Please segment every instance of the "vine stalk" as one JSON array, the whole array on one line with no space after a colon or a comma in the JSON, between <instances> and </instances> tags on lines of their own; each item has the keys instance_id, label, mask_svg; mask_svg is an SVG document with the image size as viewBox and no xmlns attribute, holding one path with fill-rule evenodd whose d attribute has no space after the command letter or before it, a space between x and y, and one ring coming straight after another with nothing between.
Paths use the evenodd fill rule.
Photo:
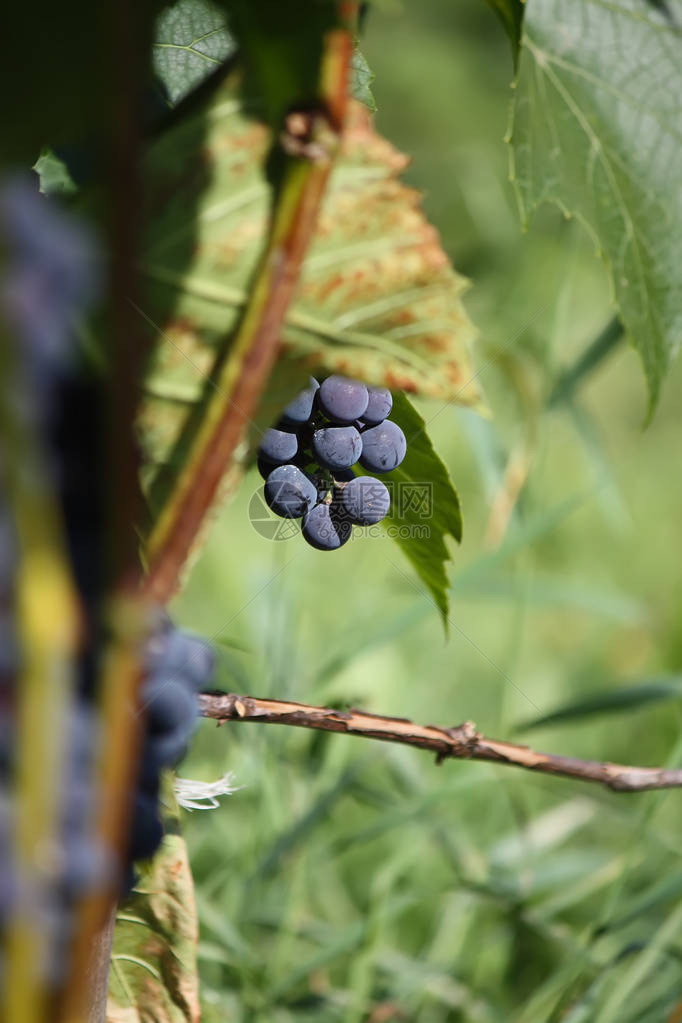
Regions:
<instances>
[{"instance_id":1,"label":"vine stalk","mask_svg":"<svg viewBox=\"0 0 682 1023\"><path fill-rule=\"evenodd\" d=\"M136 696L140 681L142 642L150 627L150 608L167 603L180 584L181 574L247 424L256 407L276 357L281 326L294 293L339 143L345 115L352 40L350 29L331 30L325 38L320 69L318 107L314 113L291 113L280 141L287 158L273 206L268 240L235 339L219 363L216 385L191 444L188 457L145 546L146 576L134 566L126 536L118 537L121 565L108 612L111 637L101 665L103 716L105 723L98 832L108 845L122 853L140 728ZM101 1023L106 1013L106 986L101 982L106 943L99 939L111 911L113 892L101 891L84 901L79 917L73 967L60 1018L68 1023ZM129 355L137 333L126 311L134 308L128 300L136 282L131 277L134 268L133 235L129 231L118 237L120 244L119 274L112 276L111 301L115 308L114 333ZM125 437L114 458L126 502L123 511L134 513L137 500L137 460L131 443L135 388L129 383L139 375L117 374L124 390L118 420ZM129 200L136 205L136 160L123 159L130 183ZM135 514L117 514L123 529L131 529ZM128 209L125 223L136 222Z\"/></svg>"},{"instance_id":2,"label":"vine stalk","mask_svg":"<svg viewBox=\"0 0 682 1023\"><path fill-rule=\"evenodd\" d=\"M280 142L287 157L272 216L269 236L237 333L225 360L218 366L205 411L181 473L152 530L147 545L147 574L144 584L144 592L160 603L166 603L178 588L182 572L205 517L214 502L219 484L254 412L277 355L282 324L298 283L303 259L312 238L320 206L339 144L347 106L349 65L352 52L352 38L349 30L335 28L326 34L320 70L319 103L317 110L292 112L287 118Z\"/></svg>"},{"instance_id":3,"label":"vine stalk","mask_svg":"<svg viewBox=\"0 0 682 1023\"><path fill-rule=\"evenodd\" d=\"M526 746L486 737L480 733L471 721L453 727L423 726L406 719L372 714L358 709L341 710L285 701L273 700L235 694L201 694L199 698L201 716L216 719L219 725L226 721L235 721L276 724L342 733L415 747L435 753L438 762L448 759L480 760L599 784L619 793L682 787L682 769L634 766L587 760L536 751Z\"/></svg>"}]
</instances>

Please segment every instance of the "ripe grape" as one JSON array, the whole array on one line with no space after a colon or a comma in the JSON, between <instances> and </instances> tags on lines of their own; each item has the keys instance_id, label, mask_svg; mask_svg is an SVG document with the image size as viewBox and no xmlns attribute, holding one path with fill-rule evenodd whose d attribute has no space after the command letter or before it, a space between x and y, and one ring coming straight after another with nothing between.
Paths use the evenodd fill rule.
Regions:
<instances>
[{"instance_id":1,"label":"ripe grape","mask_svg":"<svg viewBox=\"0 0 682 1023\"><path fill-rule=\"evenodd\" d=\"M317 490L315 484L300 469L293 465L282 465L272 471L265 482L264 493L267 504L276 514L286 518L298 518L305 514L315 503L317 496Z\"/></svg>"},{"instance_id":2,"label":"ripe grape","mask_svg":"<svg viewBox=\"0 0 682 1023\"><path fill-rule=\"evenodd\" d=\"M320 386L317 380L310 376L308 386L304 389L287 405L283 411L283 418L286 423L296 426L305 424L310 418L312 414L316 393Z\"/></svg>"},{"instance_id":3,"label":"ripe grape","mask_svg":"<svg viewBox=\"0 0 682 1023\"><path fill-rule=\"evenodd\" d=\"M350 538L353 525L372 525L382 520L390 510L391 496L387 486L372 477L357 477L352 467L359 463L372 474L390 472L401 463L406 453L406 440L399 426L387 419L394 405L390 389L383 387L367 387L363 382L332 374L319 385L311 376L308 384L286 407L279 423L266 434L258 453L258 468L265 481L264 492L266 501L271 510L285 518L302 518L302 532L307 542L321 550L335 550Z\"/></svg>"},{"instance_id":4,"label":"ripe grape","mask_svg":"<svg viewBox=\"0 0 682 1023\"><path fill-rule=\"evenodd\" d=\"M259 448L259 454L262 458L271 462L275 465L282 465L291 461L296 455L298 451L298 438L294 432L271 428L264 433Z\"/></svg>"},{"instance_id":5,"label":"ripe grape","mask_svg":"<svg viewBox=\"0 0 682 1023\"><path fill-rule=\"evenodd\" d=\"M112 881L115 874L113 858L101 842L94 841L87 833L67 834L63 842L64 867L60 882L61 893L68 899L75 898Z\"/></svg>"},{"instance_id":6,"label":"ripe grape","mask_svg":"<svg viewBox=\"0 0 682 1023\"><path fill-rule=\"evenodd\" d=\"M337 549L347 542L351 535L352 527L350 520L340 510L334 503L330 504L322 503L317 505L304 517L302 525L302 533L306 541L317 550L325 551Z\"/></svg>"},{"instance_id":7,"label":"ripe grape","mask_svg":"<svg viewBox=\"0 0 682 1023\"><path fill-rule=\"evenodd\" d=\"M164 615L156 632L148 643L145 653L146 676L141 687L141 699L146 728L138 776L128 857L130 861L150 857L159 844L163 834L158 809L160 770L174 765L184 757L197 720L198 713L196 692L209 687L215 668L215 655L211 645L197 635L175 629ZM126 867L124 874L130 888L132 872Z\"/></svg>"},{"instance_id":8,"label":"ripe grape","mask_svg":"<svg viewBox=\"0 0 682 1023\"><path fill-rule=\"evenodd\" d=\"M401 464L405 456L407 446L405 436L399 426L388 419L381 424L367 429L362 434L362 453L360 459L361 465L370 472L382 473L391 471Z\"/></svg>"},{"instance_id":9,"label":"ripe grape","mask_svg":"<svg viewBox=\"0 0 682 1023\"><path fill-rule=\"evenodd\" d=\"M150 794L138 791L135 796L128 854L131 861L148 859L152 856L162 841L163 835L163 829L158 810L158 793Z\"/></svg>"},{"instance_id":10,"label":"ripe grape","mask_svg":"<svg viewBox=\"0 0 682 1023\"><path fill-rule=\"evenodd\" d=\"M150 650L148 657L149 667L161 678L180 678L191 685L199 692L210 680L215 670L215 653L212 646L206 640L192 633L177 629L170 629L160 635Z\"/></svg>"},{"instance_id":11,"label":"ripe grape","mask_svg":"<svg viewBox=\"0 0 682 1023\"><path fill-rule=\"evenodd\" d=\"M351 423L362 416L367 409L369 398L367 387L360 382L337 375L332 375L325 380L320 387L318 394L319 403L322 410L329 419L341 423Z\"/></svg>"},{"instance_id":12,"label":"ripe grape","mask_svg":"<svg viewBox=\"0 0 682 1023\"><path fill-rule=\"evenodd\" d=\"M376 524L384 518L390 508L390 494L386 486L380 481L371 477L364 476L355 478L344 487L341 493L340 501L349 518L358 525L367 525Z\"/></svg>"},{"instance_id":13,"label":"ripe grape","mask_svg":"<svg viewBox=\"0 0 682 1023\"><path fill-rule=\"evenodd\" d=\"M185 678L175 678L155 674L146 679L141 689L142 708L146 714L147 728L150 737L179 733L185 735L191 732L196 715L196 703L193 692L187 685Z\"/></svg>"},{"instance_id":14,"label":"ripe grape","mask_svg":"<svg viewBox=\"0 0 682 1023\"><path fill-rule=\"evenodd\" d=\"M331 470L343 470L348 469L359 460L362 450L362 441L358 432L354 426L338 426L334 427L324 427L315 431L313 435L313 450L320 465Z\"/></svg>"},{"instance_id":15,"label":"ripe grape","mask_svg":"<svg viewBox=\"0 0 682 1023\"><path fill-rule=\"evenodd\" d=\"M389 415L392 409L392 397L391 393L387 388L377 387L368 387L369 398L368 405L361 418L362 423L370 425L377 425L384 421Z\"/></svg>"},{"instance_id":16,"label":"ripe grape","mask_svg":"<svg viewBox=\"0 0 682 1023\"><path fill-rule=\"evenodd\" d=\"M21 341L21 352L35 373L35 384L40 388L48 383L52 374L45 369L53 370L69 363L75 347L74 318L93 301L100 289L102 269L95 241L85 226L38 193L33 178L5 178L0 193L0 219L4 236L3 289L0 298L4 317L9 323L16 338Z\"/></svg>"}]
</instances>

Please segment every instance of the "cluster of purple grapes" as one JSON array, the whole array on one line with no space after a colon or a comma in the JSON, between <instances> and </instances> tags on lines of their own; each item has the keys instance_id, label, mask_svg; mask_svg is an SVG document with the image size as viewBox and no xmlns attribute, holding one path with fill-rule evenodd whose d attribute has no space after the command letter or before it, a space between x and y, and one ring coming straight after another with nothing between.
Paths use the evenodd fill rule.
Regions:
<instances>
[{"instance_id":1,"label":"cluster of purple grapes","mask_svg":"<svg viewBox=\"0 0 682 1023\"><path fill-rule=\"evenodd\" d=\"M4 943L6 929L11 918L31 918L46 938L46 954L40 965L46 981L51 982L63 975L67 953L72 937L74 901L99 886L110 886L115 876L115 866L112 858L93 836L92 828L96 809L93 796L94 789L90 780L97 740L96 721L84 701L78 701L71 709L63 728L64 747L68 750L63 777L59 778L54 842L51 847L51 861L44 873L31 875L29 887L22 860L17 857L14 842L20 809L14 794L14 752L12 740L6 743L2 752L0 795L0 948ZM11 709L5 704L3 710L11 723Z\"/></svg>"},{"instance_id":2,"label":"cluster of purple grapes","mask_svg":"<svg viewBox=\"0 0 682 1023\"><path fill-rule=\"evenodd\" d=\"M215 654L211 645L201 637L176 629L165 616L161 626L148 644L145 657L145 676L141 691L141 709L145 719L145 734L139 776L134 800L127 869L129 881L134 861L151 858L163 838L163 828L159 810L160 771L176 764L185 756L197 719L197 693L210 686L215 670Z\"/></svg>"},{"instance_id":3,"label":"cluster of purple grapes","mask_svg":"<svg viewBox=\"0 0 682 1023\"><path fill-rule=\"evenodd\" d=\"M16 886L10 866L12 857L11 847L15 810L12 794L12 747L15 730L13 715L13 684L16 667L16 634L13 610L16 551L13 525L9 511L0 491L0 949ZM2 980L2 956L0 952L0 987Z\"/></svg>"},{"instance_id":4,"label":"cluster of purple grapes","mask_svg":"<svg viewBox=\"0 0 682 1023\"><path fill-rule=\"evenodd\" d=\"M264 496L269 508L281 517L302 520L302 533L305 540L317 550L336 550L349 539L354 525L368 526L380 522L390 510L390 493L384 483L372 476L356 476L352 468L358 463L369 473L384 474L398 467L405 457L407 446L405 436L399 426L387 418L392 410L392 396L387 388L374 387L334 374L320 384L314 379L287 405L279 422L265 433L258 451L258 467L265 481Z\"/></svg>"},{"instance_id":5,"label":"cluster of purple grapes","mask_svg":"<svg viewBox=\"0 0 682 1023\"><path fill-rule=\"evenodd\" d=\"M133 863L153 856L163 836L160 808L160 774L183 757L197 720L197 692L211 682L215 667L213 648L197 636L177 630L161 613L144 652L144 676L140 697L144 734L126 857L123 863L96 836L97 803L96 758L100 743L97 672L105 626L101 619L106 541L106 495L101 468L102 407L106 406L97 379L79 360L73 341L72 319L87 306L88 246L69 220L34 190L3 187L0 181L0 231L7 240L7 258L0 287L0 313L12 328L17 375L12 399L15 413L39 439L58 514L65 527L67 552L82 611L83 645L73 665L72 693L63 719L50 722L62 752L60 776L44 782L54 784L54 839L44 872L28 870L13 848L20 814L26 812L16 799L18 768L17 721L23 659L16 618L16 579L21 555L11 502L5 498L7 459L0 459L0 951L11 919L29 917L46 936L47 958L43 966L46 979L62 977L71 939L76 902L93 889L119 886L123 894L134 882ZM0 985L3 965L0 953Z\"/></svg>"},{"instance_id":6,"label":"cluster of purple grapes","mask_svg":"<svg viewBox=\"0 0 682 1023\"><path fill-rule=\"evenodd\" d=\"M197 693L210 686L216 665L213 647L196 635L176 629L165 616L146 647L144 656L145 674L140 693L140 711L144 719L142 752L133 802L126 858L121 864L96 836L96 757L99 744L99 725L88 680L87 656L79 665L73 697L61 730L55 721L64 754L62 775L57 779L57 812L54 869L32 896L32 905L48 941L49 955L44 965L45 977L57 980L63 973L74 921L73 904L93 890L118 886L123 895L135 884L134 863L151 858L164 838L160 809L160 772L175 765L185 754L198 718ZM11 915L28 913L21 867L12 850L18 810L15 798L17 686L22 661L14 629L13 598L16 543L10 515L0 497L0 948Z\"/></svg>"}]
</instances>

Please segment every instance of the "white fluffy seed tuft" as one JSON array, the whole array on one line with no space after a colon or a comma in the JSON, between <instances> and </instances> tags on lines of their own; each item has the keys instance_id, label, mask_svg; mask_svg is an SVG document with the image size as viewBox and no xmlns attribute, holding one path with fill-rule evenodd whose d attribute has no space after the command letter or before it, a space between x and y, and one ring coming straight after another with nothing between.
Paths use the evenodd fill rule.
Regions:
<instances>
[{"instance_id":1,"label":"white fluffy seed tuft","mask_svg":"<svg viewBox=\"0 0 682 1023\"><path fill-rule=\"evenodd\" d=\"M228 772L214 782L207 782L176 777L174 781L174 789L175 797L179 805L188 811L197 810L209 810L218 808L220 804L218 797L231 795L244 787L234 785L235 777L233 772Z\"/></svg>"}]
</instances>

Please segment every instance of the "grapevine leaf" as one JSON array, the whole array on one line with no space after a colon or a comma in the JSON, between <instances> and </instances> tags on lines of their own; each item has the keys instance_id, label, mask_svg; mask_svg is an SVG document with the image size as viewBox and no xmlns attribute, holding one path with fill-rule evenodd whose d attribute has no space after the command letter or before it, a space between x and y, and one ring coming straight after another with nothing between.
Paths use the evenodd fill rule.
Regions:
<instances>
[{"instance_id":1,"label":"grapevine leaf","mask_svg":"<svg viewBox=\"0 0 682 1023\"><path fill-rule=\"evenodd\" d=\"M149 1019L159 1023L197 1023L200 1018L197 961L198 928L192 879L185 844L179 833L174 809L160 850L144 872L131 896L120 908L116 922L110 974L107 1023L146 1023Z\"/></svg>"},{"instance_id":2,"label":"grapevine leaf","mask_svg":"<svg viewBox=\"0 0 682 1023\"><path fill-rule=\"evenodd\" d=\"M398 176L408 161L372 130L366 109L355 103L305 266L296 301L288 314L282 336L282 353L267 400L265 426L287 401L306 372L340 372L374 383L459 403L474 404L479 400L472 378L469 350L474 331L460 300L466 282L452 270L434 229L423 219L418 194L401 183ZM204 393L217 348L233 333L262 246L271 193L261 165L270 144L267 128L244 115L239 98L228 84L214 96L204 120L187 120L153 143L146 168L150 184L149 227L140 266L148 287L142 314L159 339L147 383L150 397L142 414L142 432L149 459L164 462L187 415ZM187 216L199 201L197 216Z\"/></svg>"},{"instance_id":3,"label":"grapevine leaf","mask_svg":"<svg viewBox=\"0 0 682 1023\"><path fill-rule=\"evenodd\" d=\"M46 146L32 169L38 174L40 181L40 191L45 194L59 194L67 196L76 193L78 188L65 161Z\"/></svg>"},{"instance_id":4,"label":"grapevine leaf","mask_svg":"<svg viewBox=\"0 0 682 1023\"><path fill-rule=\"evenodd\" d=\"M401 466L381 478L392 490L391 510L384 521L384 527L389 537L395 540L428 590L438 608L447 630L449 603L446 564L450 557L446 541L448 536L460 543L462 532L462 520L459 498L445 465L436 452L428 436L424 420L404 394L396 391L390 418L400 426L407 438L407 452Z\"/></svg>"},{"instance_id":5,"label":"grapevine leaf","mask_svg":"<svg viewBox=\"0 0 682 1023\"><path fill-rule=\"evenodd\" d=\"M679 345L682 320L679 267L682 230L682 178L679 173L680 137L679 96L682 92L682 63L679 58L679 32L661 11L638 0L580 0L568 5L555 0L534 0L528 6L511 130L512 170L525 220L537 205L548 200L579 216L592 234L610 274L615 299L624 325L641 358L648 384L651 412L656 404L663 378Z\"/></svg>"},{"instance_id":6,"label":"grapevine leaf","mask_svg":"<svg viewBox=\"0 0 682 1023\"><path fill-rule=\"evenodd\" d=\"M367 111L356 103L346 130L344 153L334 174L319 221L317 235L305 264L302 281L284 340L290 355L304 355L313 368L339 372L371 382L462 404L476 404L480 398L473 382L468 347L475 333L460 301L467 282L453 271L434 228L426 221L419 206L420 194L402 184L398 176L409 161L373 131Z\"/></svg>"},{"instance_id":7,"label":"grapevine leaf","mask_svg":"<svg viewBox=\"0 0 682 1023\"><path fill-rule=\"evenodd\" d=\"M239 47L244 59L247 93L277 128L284 113L316 93L320 55L324 33L339 25L336 0L322 0L311 7L308 0L291 0L285 6L277 0L262 0L257 6L248 0L177 0L157 20L153 51L154 69L173 105L194 89ZM365 63L365 71L370 78L363 83L366 89L372 77Z\"/></svg>"},{"instance_id":8,"label":"grapevine leaf","mask_svg":"<svg viewBox=\"0 0 682 1023\"><path fill-rule=\"evenodd\" d=\"M518 62L525 5L525 0L484 0L493 9L502 23L511 43L513 61L516 70Z\"/></svg>"},{"instance_id":9,"label":"grapevine leaf","mask_svg":"<svg viewBox=\"0 0 682 1023\"><path fill-rule=\"evenodd\" d=\"M152 52L154 72L164 87L168 98L172 104L176 104L203 81L217 66L225 61L235 50L235 43L227 28L225 14L218 5L206 0L179 0L162 12L157 21Z\"/></svg>"},{"instance_id":10,"label":"grapevine leaf","mask_svg":"<svg viewBox=\"0 0 682 1023\"><path fill-rule=\"evenodd\" d=\"M351 60L351 93L354 99L358 100L372 113L376 112L376 103L371 89L371 85L375 77L368 64L362 52L356 47Z\"/></svg>"}]
</instances>

